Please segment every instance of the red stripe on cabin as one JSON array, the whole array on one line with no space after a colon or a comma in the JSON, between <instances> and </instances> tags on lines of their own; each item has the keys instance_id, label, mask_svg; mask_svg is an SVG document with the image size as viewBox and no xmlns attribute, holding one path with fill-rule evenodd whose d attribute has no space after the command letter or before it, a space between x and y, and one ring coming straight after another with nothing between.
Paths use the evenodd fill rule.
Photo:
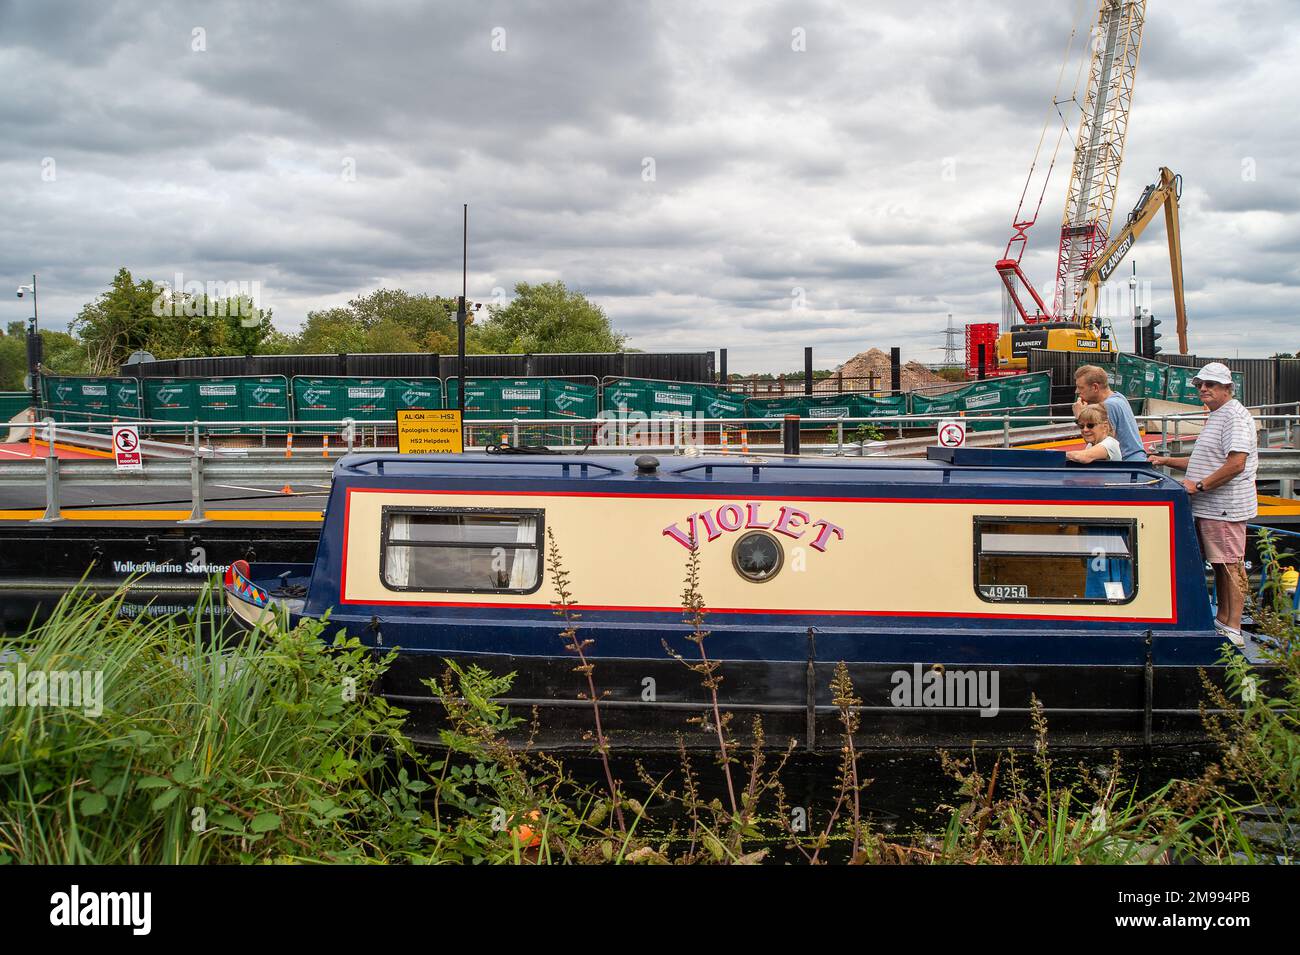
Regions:
<instances>
[{"instance_id":1,"label":"red stripe on cabin","mask_svg":"<svg viewBox=\"0 0 1300 955\"><path fill-rule=\"evenodd\" d=\"M346 585L348 545L348 537L350 525L350 511L352 488L348 488L345 497L345 506L342 555L342 564L340 580L340 600L346 603Z\"/></svg>"}]
</instances>

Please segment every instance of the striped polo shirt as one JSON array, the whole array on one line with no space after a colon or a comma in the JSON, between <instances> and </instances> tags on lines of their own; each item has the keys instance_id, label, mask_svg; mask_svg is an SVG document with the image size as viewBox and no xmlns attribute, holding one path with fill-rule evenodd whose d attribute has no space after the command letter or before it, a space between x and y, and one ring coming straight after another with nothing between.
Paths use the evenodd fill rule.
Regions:
<instances>
[{"instance_id":1,"label":"striped polo shirt","mask_svg":"<svg viewBox=\"0 0 1300 955\"><path fill-rule=\"evenodd\" d=\"M1256 424L1250 413L1234 398L1209 415L1203 429L1197 438L1188 465L1187 478L1194 482L1205 479L1225 463L1230 452L1247 452L1247 461L1243 471L1226 484L1191 496L1191 509L1195 517L1236 522L1247 521L1257 515L1257 500L1255 481L1258 464Z\"/></svg>"}]
</instances>

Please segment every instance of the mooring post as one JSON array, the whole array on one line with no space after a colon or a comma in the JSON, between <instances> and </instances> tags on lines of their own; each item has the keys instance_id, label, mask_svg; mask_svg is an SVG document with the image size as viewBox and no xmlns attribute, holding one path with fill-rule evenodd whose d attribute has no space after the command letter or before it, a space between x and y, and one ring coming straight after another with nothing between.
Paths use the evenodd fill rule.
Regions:
<instances>
[{"instance_id":1,"label":"mooring post","mask_svg":"<svg viewBox=\"0 0 1300 955\"><path fill-rule=\"evenodd\" d=\"M1003 419L1003 448L1010 448L1010 429L1009 414L1004 414Z\"/></svg>"},{"instance_id":2,"label":"mooring post","mask_svg":"<svg viewBox=\"0 0 1300 955\"><path fill-rule=\"evenodd\" d=\"M519 447L519 419L515 418L512 422L511 440L514 447Z\"/></svg>"},{"instance_id":3,"label":"mooring post","mask_svg":"<svg viewBox=\"0 0 1300 955\"><path fill-rule=\"evenodd\" d=\"M785 415L783 426L783 453L789 455L796 455L800 453L800 431L799 427L800 419L799 415Z\"/></svg>"},{"instance_id":4,"label":"mooring post","mask_svg":"<svg viewBox=\"0 0 1300 955\"><path fill-rule=\"evenodd\" d=\"M61 513L59 470L60 465L54 445L54 428L52 419L46 419L49 427L50 444L46 461L46 509L40 521L45 522L53 522L63 520Z\"/></svg>"},{"instance_id":5,"label":"mooring post","mask_svg":"<svg viewBox=\"0 0 1300 955\"><path fill-rule=\"evenodd\" d=\"M837 420L837 456L843 456L844 452L844 421L842 417Z\"/></svg>"},{"instance_id":6,"label":"mooring post","mask_svg":"<svg viewBox=\"0 0 1300 955\"><path fill-rule=\"evenodd\" d=\"M186 524L206 523L204 495L204 465L202 456L197 456L190 458L191 494L191 512L189 517L179 523Z\"/></svg>"},{"instance_id":7,"label":"mooring post","mask_svg":"<svg viewBox=\"0 0 1300 955\"><path fill-rule=\"evenodd\" d=\"M347 446L347 450L349 454L353 453L355 440L355 420L349 417L343 419L343 439Z\"/></svg>"}]
</instances>

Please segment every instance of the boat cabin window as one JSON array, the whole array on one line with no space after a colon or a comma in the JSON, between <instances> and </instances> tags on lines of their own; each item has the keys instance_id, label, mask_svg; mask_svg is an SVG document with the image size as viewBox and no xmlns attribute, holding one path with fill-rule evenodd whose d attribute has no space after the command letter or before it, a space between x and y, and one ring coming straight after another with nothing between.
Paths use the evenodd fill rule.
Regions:
<instances>
[{"instance_id":1,"label":"boat cabin window","mask_svg":"<svg viewBox=\"0 0 1300 955\"><path fill-rule=\"evenodd\" d=\"M1133 520L1084 520L976 517L975 522L975 586L982 600L997 602L1126 603L1136 595L1136 526Z\"/></svg>"},{"instance_id":2,"label":"boat cabin window","mask_svg":"<svg viewBox=\"0 0 1300 955\"><path fill-rule=\"evenodd\" d=\"M499 592L532 593L541 585L541 543L543 531L543 511L535 510L413 507L391 506L383 508L381 579L388 589L404 591Z\"/></svg>"}]
</instances>

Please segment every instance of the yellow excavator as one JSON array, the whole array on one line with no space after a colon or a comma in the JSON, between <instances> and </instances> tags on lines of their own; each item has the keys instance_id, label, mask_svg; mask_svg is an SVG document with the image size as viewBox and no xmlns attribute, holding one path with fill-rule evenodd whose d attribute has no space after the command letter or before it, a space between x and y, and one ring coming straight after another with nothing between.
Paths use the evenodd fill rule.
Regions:
<instances>
[{"instance_id":1,"label":"yellow excavator","mask_svg":"<svg viewBox=\"0 0 1300 955\"><path fill-rule=\"evenodd\" d=\"M1126 223L1115 239L1097 258L1082 280L1076 317L1084 325L1093 324L1100 285L1113 274L1151 220L1163 206L1169 248L1172 283L1180 354L1187 354L1188 350L1178 205L1181 195L1182 177L1161 166L1158 182L1147 186L1129 215Z\"/></svg>"},{"instance_id":2,"label":"yellow excavator","mask_svg":"<svg viewBox=\"0 0 1300 955\"><path fill-rule=\"evenodd\" d=\"M1181 347L1187 353L1177 210L1180 179L1163 167L1158 181L1146 189L1125 222L1119 221L1116 202L1145 25L1146 0L1095 0L1096 18L1091 33L1091 54L1083 53L1074 95L1062 95L1075 38L1080 36L1085 7L1082 3L1012 223L1012 233L1002 257L994 263L1004 288L1002 317L997 330L997 374L1013 374L1026 367L1029 350L1034 347L1096 355L1114 354L1120 350L1111 322L1096 306L1101 284L1116 271L1138 236L1162 206L1166 211ZM1072 124L1077 130L1061 222L1054 288L1050 309L1023 271L1022 260L1039 215L1058 153ZM1032 190L1052 126L1059 119L1061 123L1039 190ZM1140 325L1140 350L1151 351L1155 342L1151 324ZM1073 123L1067 121L1059 106L1067 101L1080 107ZM988 322L977 337L988 342ZM972 370L992 371L985 367L968 360ZM975 339L968 332L968 352ZM1085 64L1087 81L1080 90Z\"/></svg>"},{"instance_id":3,"label":"yellow excavator","mask_svg":"<svg viewBox=\"0 0 1300 955\"><path fill-rule=\"evenodd\" d=\"M1178 205L1182 186L1182 177L1162 166L1158 181L1146 187L1117 236L1094 260L1081 279L1074 312L1068 319L1032 321L1017 325L1000 335L998 342L998 366L1000 371L1025 369L1029 348L1093 353L1112 353L1119 350L1108 320L1099 320L1096 313L1100 287L1117 269L1155 215L1164 208L1180 354L1188 352Z\"/></svg>"}]
</instances>

